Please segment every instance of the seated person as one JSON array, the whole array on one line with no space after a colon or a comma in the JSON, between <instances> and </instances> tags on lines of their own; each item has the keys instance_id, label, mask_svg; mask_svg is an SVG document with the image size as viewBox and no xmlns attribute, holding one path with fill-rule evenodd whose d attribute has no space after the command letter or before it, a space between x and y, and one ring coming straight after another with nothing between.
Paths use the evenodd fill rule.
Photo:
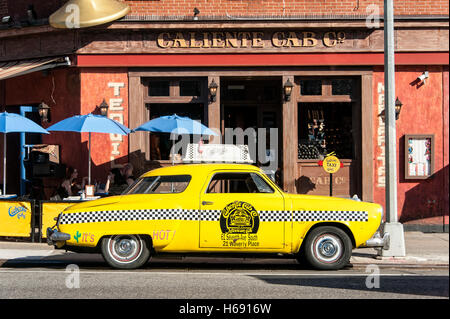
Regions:
<instances>
[{"instance_id":1,"label":"seated person","mask_svg":"<svg viewBox=\"0 0 450 319\"><path fill-rule=\"evenodd\" d=\"M77 184L76 180L78 176L78 170L71 167L66 168L66 177L56 191L56 195L50 198L53 199L61 199L66 198L72 196L76 196L80 190L83 190L85 185L88 178L87 177L83 177L81 185Z\"/></svg>"},{"instance_id":2,"label":"seated person","mask_svg":"<svg viewBox=\"0 0 450 319\"><path fill-rule=\"evenodd\" d=\"M115 168L111 170L106 183L104 192L106 192L110 195L119 195L123 193L128 186L134 183L133 168L132 164L126 163L121 169Z\"/></svg>"}]
</instances>

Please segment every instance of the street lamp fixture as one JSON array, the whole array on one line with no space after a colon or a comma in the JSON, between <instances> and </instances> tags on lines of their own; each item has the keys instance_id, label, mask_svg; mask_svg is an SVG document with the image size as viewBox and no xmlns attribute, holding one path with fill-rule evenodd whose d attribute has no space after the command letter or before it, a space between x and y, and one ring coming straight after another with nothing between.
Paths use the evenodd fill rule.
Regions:
<instances>
[{"instance_id":1,"label":"street lamp fixture","mask_svg":"<svg viewBox=\"0 0 450 319\"><path fill-rule=\"evenodd\" d=\"M399 118L399 115L401 111L402 105L403 105L401 101L400 101L398 97L397 96L395 103L395 112L396 120L400 119Z\"/></svg>"},{"instance_id":2,"label":"street lamp fixture","mask_svg":"<svg viewBox=\"0 0 450 319\"><path fill-rule=\"evenodd\" d=\"M50 107L45 103L43 102L39 104L38 108L38 112L40 117L43 122L50 122Z\"/></svg>"},{"instance_id":3,"label":"street lamp fixture","mask_svg":"<svg viewBox=\"0 0 450 319\"><path fill-rule=\"evenodd\" d=\"M289 78L285 83L283 89L284 87L284 93L285 101L290 101L291 99L292 90L294 86L290 81Z\"/></svg>"},{"instance_id":4,"label":"street lamp fixture","mask_svg":"<svg viewBox=\"0 0 450 319\"><path fill-rule=\"evenodd\" d=\"M209 86L209 91L211 99L212 102L216 102L217 91L218 87L217 83L213 79Z\"/></svg>"},{"instance_id":5,"label":"street lamp fixture","mask_svg":"<svg viewBox=\"0 0 450 319\"><path fill-rule=\"evenodd\" d=\"M100 110L101 115L103 116L107 116L108 111L109 107L109 106L106 102L104 98L102 102L98 107Z\"/></svg>"}]
</instances>

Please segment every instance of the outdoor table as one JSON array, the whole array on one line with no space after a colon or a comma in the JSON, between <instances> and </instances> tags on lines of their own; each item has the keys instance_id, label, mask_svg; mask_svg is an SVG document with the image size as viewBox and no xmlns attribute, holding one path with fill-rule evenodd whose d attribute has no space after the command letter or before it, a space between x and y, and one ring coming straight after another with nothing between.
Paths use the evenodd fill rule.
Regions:
<instances>
[{"instance_id":1,"label":"outdoor table","mask_svg":"<svg viewBox=\"0 0 450 319\"><path fill-rule=\"evenodd\" d=\"M62 199L65 201L80 201L93 200L101 198L99 197L101 196L87 197L83 198L80 196L69 196L69 197Z\"/></svg>"}]
</instances>

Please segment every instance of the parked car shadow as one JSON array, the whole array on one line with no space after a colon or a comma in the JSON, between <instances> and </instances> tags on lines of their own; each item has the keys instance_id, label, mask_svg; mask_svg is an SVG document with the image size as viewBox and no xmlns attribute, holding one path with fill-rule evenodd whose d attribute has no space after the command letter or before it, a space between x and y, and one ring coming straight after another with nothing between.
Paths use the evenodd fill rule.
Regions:
<instances>
[{"instance_id":1,"label":"parked car shadow","mask_svg":"<svg viewBox=\"0 0 450 319\"><path fill-rule=\"evenodd\" d=\"M287 277L264 275L257 275L253 277L273 285L296 286L336 289L351 290L359 290L363 292L378 293L387 293L434 297L449 297L449 276L422 276L418 275L410 276L380 276L379 288L367 288L366 281L369 276L363 274L360 276L335 276L329 275L325 277L313 276L308 277L303 275L296 278L291 275Z\"/></svg>"}]
</instances>

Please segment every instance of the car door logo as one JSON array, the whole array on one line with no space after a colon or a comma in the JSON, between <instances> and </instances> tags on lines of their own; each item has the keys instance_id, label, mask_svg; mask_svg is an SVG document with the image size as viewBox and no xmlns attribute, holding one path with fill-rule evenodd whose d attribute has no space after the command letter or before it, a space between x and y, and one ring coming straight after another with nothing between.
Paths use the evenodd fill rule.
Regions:
<instances>
[{"instance_id":1,"label":"car door logo","mask_svg":"<svg viewBox=\"0 0 450 319\"><path fill-rule=\"evenodd\" d=\"M255 208L251 204L244 202L236 201L229 204L222 210L220 218L220 226L223 233L234 233L247 234L249 233L256 234L258 230L260 220L259 215Z\"/></svg>"}]
</instances>

